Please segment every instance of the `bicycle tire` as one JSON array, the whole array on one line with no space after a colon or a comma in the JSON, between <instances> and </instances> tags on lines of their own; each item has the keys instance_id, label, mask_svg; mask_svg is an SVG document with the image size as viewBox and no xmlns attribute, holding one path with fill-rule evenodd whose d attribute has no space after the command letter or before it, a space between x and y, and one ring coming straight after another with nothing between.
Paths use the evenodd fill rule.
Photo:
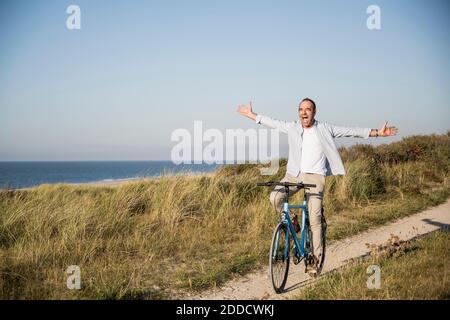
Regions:
<instances>
[{"instance_id":1,"label":"bicycle tire","mask_svg":"<svg viewBox=\"0 0 450 320\"><path fill-rule=\"evenodd\" d=\"M269 272L272 284L274 289L277 294L282 293L286 284L288 276L290 260L290 249L292 240L292 236L289 235L289 240L286 244L286 232L288 228L287 223L279 223L275 229L273 235L270 249L269 258ZM276 255L273 254L276 247ZM285 252L287 252L287 256L285 256ZM287 244L287 251L286 249Z\"/></svg>"}]
</instances>

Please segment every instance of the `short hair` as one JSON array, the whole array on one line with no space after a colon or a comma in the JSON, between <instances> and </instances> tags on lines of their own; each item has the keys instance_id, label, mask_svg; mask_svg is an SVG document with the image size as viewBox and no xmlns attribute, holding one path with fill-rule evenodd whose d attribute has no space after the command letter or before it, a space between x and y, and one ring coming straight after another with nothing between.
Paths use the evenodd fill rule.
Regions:
<instances>
[{"instance_id":1,"label":"short hair","mask_svg":"<svg viewBox=\"0 0 450 320\"><path fill-rule=\"evenodd\" d=\"M303 98L305 99L301 100L300 104L305 101L307 101L311 103L313 107L313 110L316 111L316 105L314 101L312 99L308 98Z\"/></svg>"}]
</instances>

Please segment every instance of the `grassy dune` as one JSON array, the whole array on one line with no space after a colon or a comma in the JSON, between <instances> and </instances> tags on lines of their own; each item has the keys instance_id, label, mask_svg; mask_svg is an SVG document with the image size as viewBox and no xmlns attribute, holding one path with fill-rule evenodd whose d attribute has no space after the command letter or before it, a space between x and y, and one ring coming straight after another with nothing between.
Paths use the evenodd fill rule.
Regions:
<instances>
[{"instance_id":1,"label":"grassy dune","mask_svg":"<svg viewBox=\"0 0 450 320\"><path fill-rule=\"evenodd\" d=\"M286 160L281 160L282 168L275 177L260 176L258 165L224 166L211 175L162 177L158 179L133 181L116 186L98 186L44 185L28 190L0 192L0 299L74 299L72 298L115 299L169 299L184 291L199 291L221 283L238 274L243 274L265 263L272 231L278 219L268 200L270 189L256 187L254 182L281 179L285 172ZM348 175L326 178L325 212L329 223L329 239L333 241L443 202L450 194L450 133L446 135L414 136L392 144L375 147L360 145L340 149ZM66 267L77 264L81 271L81 290L69 290L66 286ZM293 200L300 200L302 196L299 192Z\"/></svg>"}]
</instances>

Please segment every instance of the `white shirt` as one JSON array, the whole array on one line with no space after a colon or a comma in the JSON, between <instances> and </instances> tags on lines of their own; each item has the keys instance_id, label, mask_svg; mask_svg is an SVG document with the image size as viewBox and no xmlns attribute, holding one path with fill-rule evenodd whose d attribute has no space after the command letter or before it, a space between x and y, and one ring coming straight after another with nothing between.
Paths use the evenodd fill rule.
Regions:
<instances>
[{"instance_id":1,"label":"white shirt","mask_svg":"<svg viewBox=\"0 0 450 320\"><path fill-rule=\"evenodd\" d=\"M365 128L338 126L324 122L320 122L316 120L314 126L319 139L322 145L326 158L326 175L341 175L345 174L344 166L334 139L342 137L357 137L367 139L370 137L371 128ZM256 123L263 125L269 128L276 129L286 134L288 139L289 147L289 154L286 172L296 177L299 173L300 169L302 150L302 138L304 130L299 120L293 121L281 121L259 114L255 118Z\"/></svg>"},{"instance_id":2,"label":"white shirt","mask_svg":"<svg viewBox=\"0 0 450 320\"><path fill-rule=\"evenodd\" d=\"M323 148L322 144L317 135L316 128L312 127L313 128L304 128L303 133L302 150L300 168L300 173L312 173L326 175L326 157Z\"/></svg>"}]
</instances>

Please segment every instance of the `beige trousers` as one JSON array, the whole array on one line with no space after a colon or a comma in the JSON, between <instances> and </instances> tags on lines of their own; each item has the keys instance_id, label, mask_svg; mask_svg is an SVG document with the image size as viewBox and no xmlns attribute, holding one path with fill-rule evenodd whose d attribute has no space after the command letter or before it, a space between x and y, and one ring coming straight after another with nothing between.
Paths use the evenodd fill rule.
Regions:
<instances>
[{"instance_id":1,"label":"beige trousers","mask_svg":"<svg viewBox=\"0 0 450 320\"><path fill-rule=\"evenodd\" d=\"M322 251L322 225L321 227L322 219L322 214L323 196L325 185L325 176L319 174L301 173L296 177L295 176L288 174L280 181L296 183L302 182L306 184L315 184L317 188L306 189L309 217L313 240L313 251L316 257L320 258ZM285 194L284 187L278 186L270 193L270 200L275 209L278 213L282 212L283 203L285 200ZM300 191L295 187L290 187L289 192L289 197Z\"/></svg>"}]
</instances>

